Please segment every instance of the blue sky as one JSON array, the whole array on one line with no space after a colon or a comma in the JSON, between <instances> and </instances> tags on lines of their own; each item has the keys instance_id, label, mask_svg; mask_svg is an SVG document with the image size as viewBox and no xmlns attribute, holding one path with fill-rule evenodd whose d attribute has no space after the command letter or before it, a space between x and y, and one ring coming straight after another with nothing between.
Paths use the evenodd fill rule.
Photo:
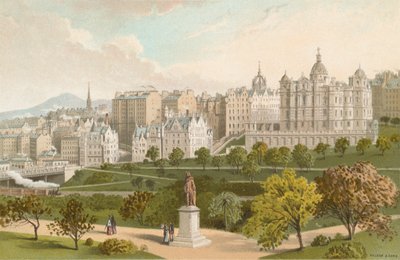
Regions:
<instances>
[{"instance_id":1,"label":"blue sky","mask_svg":"<svg viewBox=\"0 0 400 260\"><path fill-rule=\"evenodd\" d=\"M289 76L296 79L303 73L307 76L315 60L316 49L320 46L323 61L330 75L344 82L360 65L371 79L377 72L388 69L399 70L400 50L400 0L365 1L353 0L322 1L318 0L277 1L257 0L193 1L173 0L169 1L93 0L2 0L0 4L0 83L2 94L7 97L0 107L0 111L32 106L48 98L66 91L85 97L87 81L91 81L93 97L111 99L116 91L135 89L142 85L153 85L160 89L193 88L198 94L202 91L225 93L228 88L248 86L257 71L258 61L270 87L277 88L280 78L286 70Z\"/></svg>"}]
</instances>

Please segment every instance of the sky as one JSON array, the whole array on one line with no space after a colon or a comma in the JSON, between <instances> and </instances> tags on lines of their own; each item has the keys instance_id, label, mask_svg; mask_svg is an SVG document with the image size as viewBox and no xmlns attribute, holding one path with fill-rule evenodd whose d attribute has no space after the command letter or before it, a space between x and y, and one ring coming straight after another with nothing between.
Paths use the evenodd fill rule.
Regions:
<instances>
[{"instance_id":1,"label":"sky","mask_svg":"<svg viewBox=\"0 0 400 260\"><path fill-rule=\"evenodd\" d=\"M173 0L157 1L121 0L117 1L105 0L0 0L0 111L31 107L51 97L67 92L86 99L87 85L90 80L92 99L112 99L117 91L138 90L144 85L151 85L160 90L168 90L190 88L199 94L203 91L225 93L227 89L250 85L252 79L257 73L259 61L269 87L277 88L281 77L286 72L289 77L297 80L303 72L307 77L315 61L317 48L321 49L322 60L330 75L345 83L360 65L370 79L381 70L400 70L400 1L396 0L306 0L302 1L278 0L229 0L195 1Z\"/></svg>"}]
</instances>

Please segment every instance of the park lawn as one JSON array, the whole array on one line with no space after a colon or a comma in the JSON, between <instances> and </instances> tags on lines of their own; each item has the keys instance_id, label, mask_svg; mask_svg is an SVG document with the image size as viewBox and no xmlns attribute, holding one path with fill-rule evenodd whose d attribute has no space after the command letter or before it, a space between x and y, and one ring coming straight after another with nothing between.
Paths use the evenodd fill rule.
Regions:
<instances>
[{"instance_id":1,"label":"park lawn","mask_svg":"<svg viewBox=\"0 0 400 260\"><path fill-rule=\"evenodd\" d=\"M150 189L145 185L146 177L145 179L144 177L142 187L140 188L136 187L138 186L133 186L130 181L129 181L122 183L110 183L106 185L97 186L93 186L87 185L87 187L81 186L76 188L72 186L63 188L61 188L61 192L62 190L69 191L133 191L131 192L138 191L148 191L152 192L157 189L168 185L174 182L174 180L170 180L160 179L161 180L151 178L155 183L154 189Z\"/></svg>"},{"instance_id":2,"label":"park lawn","mask_svg":"<svg viewBox=\"0 0 400 260\"><path fill-rule=\"evenodd\" d=\"M398 235L400 232L400 220L395 220L392 225L394 229L398 234L391 240L385 240L383 241L374 234L371 235L367 232L361 232L355 235L354 240L356 242L361 242L366 249L367 253L367 258L386 258L399 259L400 255L400 236ZM313 247L309 246L301 251L295 250L273 255L260 258L262 259L322 259L329 248L335 245L339 245L343 242L345 242L348 240L333 240L329 245L317 247Z\"/></svg>"},{"instance_id":3,"label":"park lawn","mask_svg":"<svg viewBox=\"0 0 400 260\"><path fill-rule=\"evenodd\" d=\"M83 169L81 170L82 174L82 177L78 179L79 178L74 177L72 178L62 185L62 187L75 186L80 185L84 185L85 181L90 177L97 171L95 170L87 169ZM119 173L121 174L115 173L113 175L113 182L128 181L130 180L130 176L125 173Z\"/></svg>"},{"instance_id":4,"label":"park lawn","mask_svg":"<svg viewBox=\"0 0 400 260\"><path fill-rule=\"evenodd\" d=\"M95 242L93 246L89 247L84 245L84 240L80 241L79 246L79 250L74 250L73 247L74 247L72 239L52 236L39 236L39 240L37 241L32 240L32 235L8 232L0 232L0 259L162 259L158 256L145 252L139 251L133 254L127 254L109 256L101 254L97 247L98 242Z\"/></svg>"}]
</instances>

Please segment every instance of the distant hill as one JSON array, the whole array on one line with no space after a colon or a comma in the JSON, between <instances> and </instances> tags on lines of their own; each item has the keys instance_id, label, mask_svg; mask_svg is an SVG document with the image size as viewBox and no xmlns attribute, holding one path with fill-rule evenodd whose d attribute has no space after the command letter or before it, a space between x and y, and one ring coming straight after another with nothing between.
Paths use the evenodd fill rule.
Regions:
<instances>
[{"instance_id":1,"label":"distant hill","mask_svg":"<svg viewBox=\"0 0 400 260\"><path fill-rule=\"evenodd\" d=\"M72 94L68 93L65 93L58 96L51 98L40 104L30 108L26 109L17 110L2 112L0 112L0 120L10 119L20 117L27 117L38 116L42 115L45 116L50 111L54 111L58 109L63 107L68 108L81 108L86 107L86 101ZM100 104L106 104L111 108L111 100L96 100L92 102L94 108Z\"/></svg>"}]
</instances>

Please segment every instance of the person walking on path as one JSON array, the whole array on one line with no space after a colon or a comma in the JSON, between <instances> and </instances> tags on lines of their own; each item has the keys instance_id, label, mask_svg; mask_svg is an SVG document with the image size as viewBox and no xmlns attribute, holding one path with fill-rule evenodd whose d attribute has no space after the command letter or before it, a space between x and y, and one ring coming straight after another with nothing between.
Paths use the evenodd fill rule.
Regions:
<instances>
[{"instance_id":1,"label":"person walking on path","mask_svg":"<svg viewBox=\"0 0 400 260\"><path fill-rule=\"evenodd\" d=\"M173 223L170 223L169 230L169 239L172 243L174 240L174 227Z\"/></svg>"},{"instance_id":2,"label":"person walking on path","mask_svg":"<svg viewBox=\"0 0 400 260\"><path fill-rule=\"evenodd\" d=\"M116 224L117 226L115 219L113 215L112 214L111 219L112 233L114 234L118 234L117 233Z\"/></svg>"},{"instance_id":3,"label":"person walking on path","mask_svg":"<svg viewBox=\"0 0 400 260\"><path fill-rule=\"evenodd\" d=\"M167 224L164 224L163 229L163 243L168 244L169 244L169 228Z\"/></svg>"},{"instance_id":4,"label":"person walking on path","mask_svg":"<svg viewBox=\"0 0 400 260\"><path fill-rule=\"evenodd\" d=\"M107 234L108 235L112 235L112 226L111 217L110 215L106 223L106 228L105 226Z\"/></svg>"}]
</instances>

